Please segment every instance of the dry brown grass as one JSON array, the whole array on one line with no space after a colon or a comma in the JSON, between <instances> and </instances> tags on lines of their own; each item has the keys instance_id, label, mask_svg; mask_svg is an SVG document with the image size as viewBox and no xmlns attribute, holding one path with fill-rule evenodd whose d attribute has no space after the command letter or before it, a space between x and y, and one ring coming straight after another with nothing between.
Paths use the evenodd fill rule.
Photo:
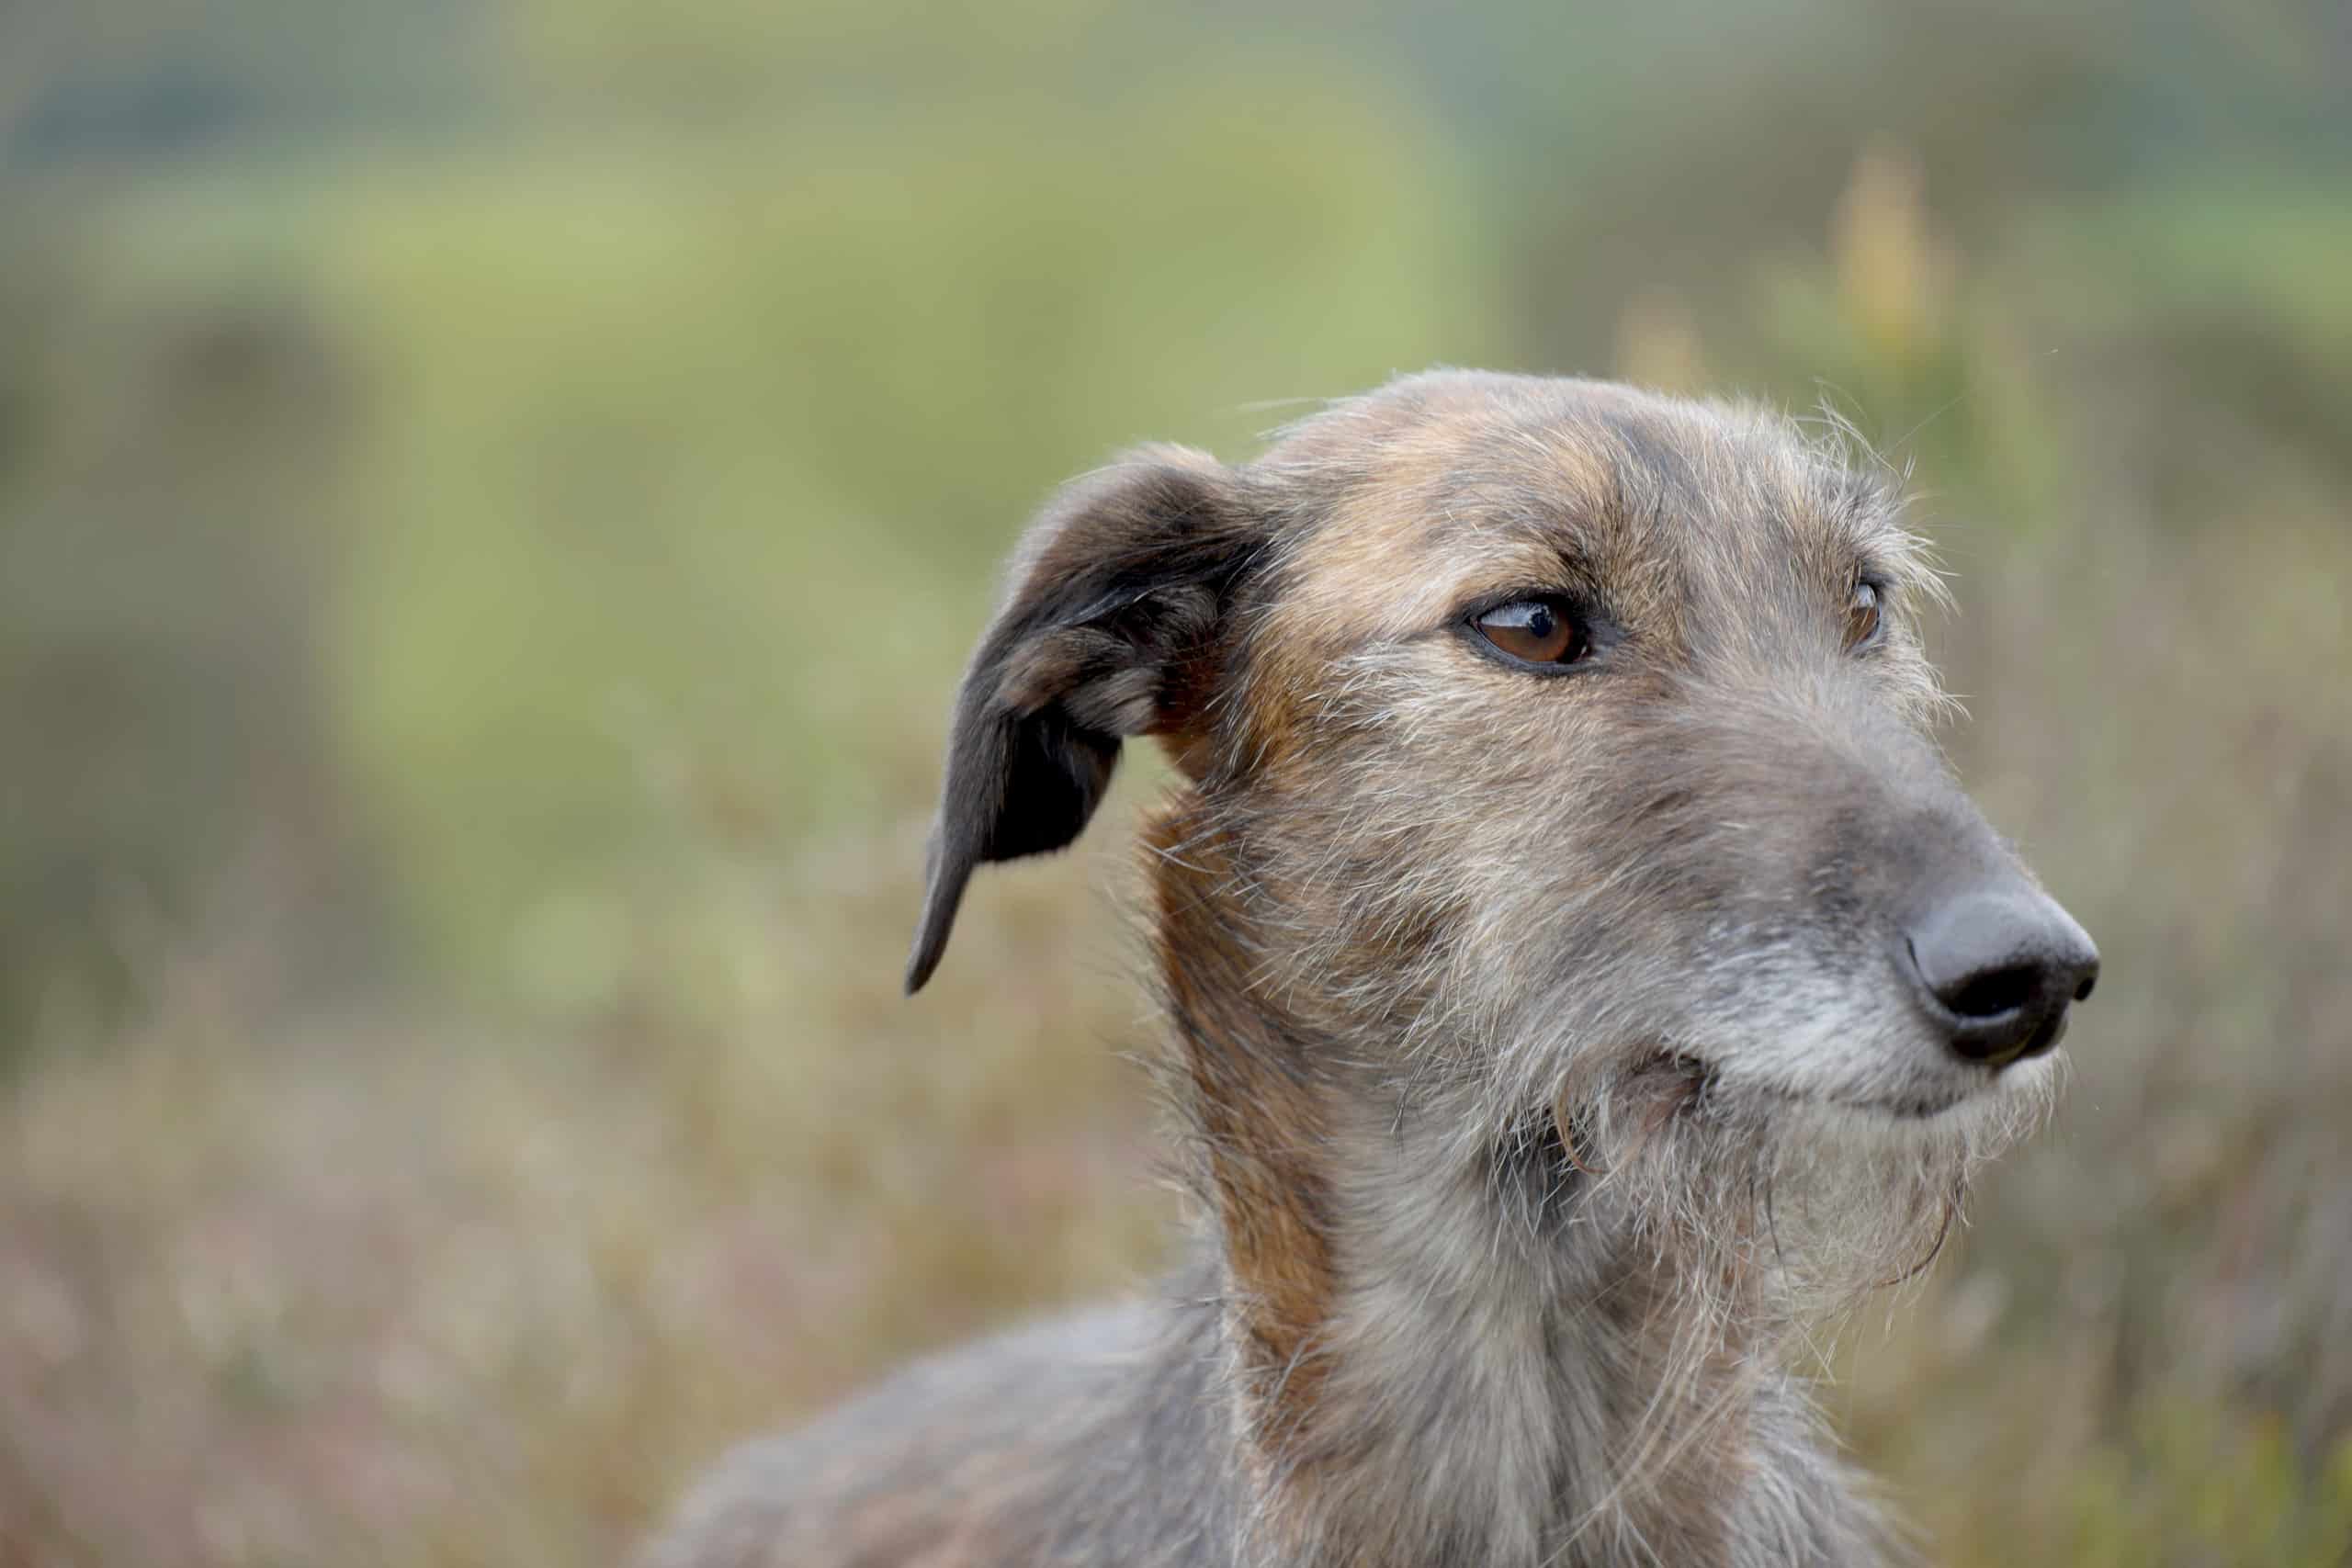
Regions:
<instances>
[{"instance_id":1,"label":"dry brown grass","mask_svg":"<svg viewBox=\"0 0 2352 1568\"><path fill-rule=\"evenodd\" d=\"M765 922L740 936L731 996L703 998L695 1021L648 1014L581 1041L485 1040L479 1029L323 1021L254 1034L247 1020L207 1017L198 964L154 1031L37 1070L0 1112L0 1563L526 1562L608 1560L687 1472L720 1443L833 1394L905 1348L955 1338L1010 1313L1129 1282L1158 1251L1159 1212L1137 1093L1111 1054L1134 1009L1108 976L1083 858L987 892L956 971L918 1009L892 987L921 836L911 817L788 866Z\"/></svg>"}]
</instances>

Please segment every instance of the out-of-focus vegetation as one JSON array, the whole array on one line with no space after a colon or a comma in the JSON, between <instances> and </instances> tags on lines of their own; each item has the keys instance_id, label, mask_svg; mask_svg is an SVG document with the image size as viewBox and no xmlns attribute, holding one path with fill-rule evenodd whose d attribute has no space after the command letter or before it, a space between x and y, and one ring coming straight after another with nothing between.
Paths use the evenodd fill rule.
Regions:
<instances>
[{"instance_id":1,"label":"out-of-focus vegetation","mask_svg":"<svg viewBox=\"0 0 2352 1568\"><path fill-rule=\"evenodd\" d=\"M1142 1091L1116 1055L1149 1040L1097 888L1120 886L1133 778L1073 857L985 878L934 991L897 998L945 700L1019 521L1052 483L1136 437L1188 438L1235 455L1303 402L1437 361L1597 372L1834 407L1916 471L1966 608L1939 640L1975 718L1950 744L1978 795L2101 941L2107 977L2074 1033L2075 1088L2052 1131L1988 1181L1970 1231L1898 1311L1849 1337L1831 1404L1950 1564L2336 1565L2352 1554L2352 31L2328 5L1653 6L1611 20L1396 0L1340 24L1323 6L585 0L210 0L169 8L38 6L0 16L0 1564L607 1560L711 1451L928 1344L1148 1271L1168 1243Z\"/></svg>"}]
</instances>

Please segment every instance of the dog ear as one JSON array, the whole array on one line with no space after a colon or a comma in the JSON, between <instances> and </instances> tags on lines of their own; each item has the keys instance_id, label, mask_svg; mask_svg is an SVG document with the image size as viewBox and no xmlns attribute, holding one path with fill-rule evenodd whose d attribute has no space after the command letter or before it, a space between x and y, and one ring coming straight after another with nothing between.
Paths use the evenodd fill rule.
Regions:
<instances>
[{"instance_id":1,"label":"dog ear","mask_svg":"<svg viewBox=\"0 0 2352 1568\"><path fill-rule=\"evenodd\" d=\"M1146 733L1186 737L1205 722L1204 665L1233 583L1263 540L1240 502L1234 476L1204 454L1176 447L1144 448L1064 489L1033 525L1014 560L1010 595L974 653L953 715L942 804L930 844L926 898L905 979L910 994L922 987L938 963L974 866L1061 849L1079 836L1109 784L1124 737Z\"/></svg>"}]
</instances>

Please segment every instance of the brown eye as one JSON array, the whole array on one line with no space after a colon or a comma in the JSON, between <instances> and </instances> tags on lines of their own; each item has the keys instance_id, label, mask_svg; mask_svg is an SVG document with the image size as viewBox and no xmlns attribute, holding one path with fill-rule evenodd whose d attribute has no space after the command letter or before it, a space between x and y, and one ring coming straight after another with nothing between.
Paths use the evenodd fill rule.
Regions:
<instances>
[{"instance_id":1,"label":"brown eye","mask_svg":"<svg viewBox=\"0 0 2352 1568\"><path fill-rule=\"evenodd\" d=\"M1585 631L1564 602L1547 598L1511 602L1476 615L1471 624L1490 645L1515 660L1532 665L1565 666L1580 660L1590 649Z\"/></svg>"},{"instance_id":2,"label":"brown eye","mask_svg":"<svg viewBox=\"0 0 2352 1568\"><path fill-rule=\"evenodd\" d=\"M1882 594L1877 585L1866 581L1856 585L1847 611L1846 647L1850 650L1859 650L1871 645L1877 639L1882 628Z\"/></svg>"}]
</instances>

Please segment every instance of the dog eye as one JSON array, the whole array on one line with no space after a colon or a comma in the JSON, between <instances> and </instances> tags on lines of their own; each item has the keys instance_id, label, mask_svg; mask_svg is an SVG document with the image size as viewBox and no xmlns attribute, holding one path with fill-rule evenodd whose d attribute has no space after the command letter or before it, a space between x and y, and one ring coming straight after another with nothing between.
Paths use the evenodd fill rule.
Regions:
<instances>
[{"instance_id":1,"label":"dog eye","mask_svg":"<svg viewBox=\"0 0 2352 1568\"><path fill-rule=\"evenodd\" d=\"M1882 592L1875 583L1865 581L1857 583L1848 605L1845 641L1848 650L1859 650L1874 643L1882 631Z\"/></svg>"},{"instance_id":2,"label":"dog eye","mask_svg":"<svg viewBox=\"0 0 2352 1568\"><path fill-rule=\"evenodd\" d=\"M1472 626L1489 644L1513 659L1529 664L1554 666L1574 664L1590 651L1587 633L1565 603L1555 599L1532 599L1498 605L1473 617Z\"/></svg>"}]
</instances>

